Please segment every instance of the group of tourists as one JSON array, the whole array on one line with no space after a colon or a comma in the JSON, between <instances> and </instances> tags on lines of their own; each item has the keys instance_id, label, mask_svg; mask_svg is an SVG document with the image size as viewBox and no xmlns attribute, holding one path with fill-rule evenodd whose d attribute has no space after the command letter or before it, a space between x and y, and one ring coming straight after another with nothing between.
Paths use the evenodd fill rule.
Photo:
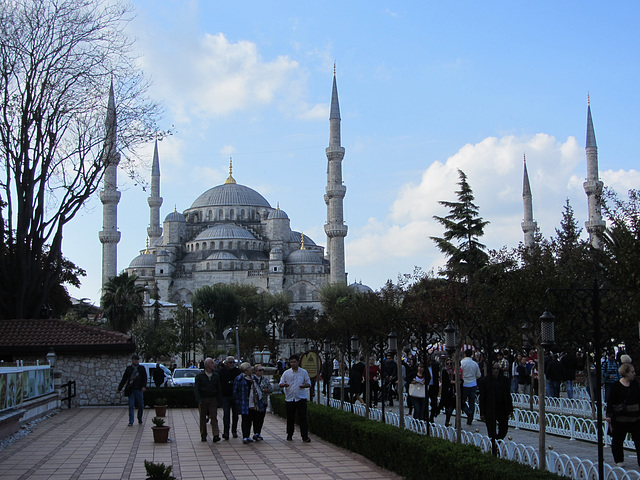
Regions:
<instances>
[{"instance_id":1,"label":"group of tourists","mask_svg":"<svg viewBox=\"0 0 640 480\"><path fill-rule=\"evenodd\" d=\"M208 424L211 424L212 440L215 444L223 439L238 438L239 417L243 443L247 444L263 440L261 435L268 401L267 396L272 390L272 386L268 378L264 376L264 367L260 364L251 365L248 361L236 366L236 358L229 356L217 365L214 359L206 358L202 363L203 371L195 377L194 394L199 411L199 427L202 442L206 442L208 437ZM299 366L299 357L293 354L289 359L289 368L282 373L279 386L284 389L287 415L287 440L292 440L297 416L303 442L309 443L307 415L307 392L312 383L306 370ZM143 393L146 389L147 377L145 368L140 365L140 357L134 353L131 364L126 369L117 390L119 394L124 389L124 394L129 397L129 427L134 424L136 404L138 408L137 414L138 423L142 424L144 404ZM216 409L221 407L223 411L223 428L221 436Z\"/></svg>"}]
</instances>

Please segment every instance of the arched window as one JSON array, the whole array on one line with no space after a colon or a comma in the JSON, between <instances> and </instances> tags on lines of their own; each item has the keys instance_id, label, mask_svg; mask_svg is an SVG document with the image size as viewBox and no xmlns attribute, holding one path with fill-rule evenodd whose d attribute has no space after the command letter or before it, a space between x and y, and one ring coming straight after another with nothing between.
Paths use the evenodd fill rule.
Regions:
<instances>
[{"instance_id":1,"label":"arched window","mask_svg":"<svg viewBox=\"0 0 640 480\"><path fill-rule=\"evenodd\" d=\"M254 240L253 244L253 248L255 251L256 247L256 243Z\"/></svg>"},{"instance_id":2,"label":"arched window","mask_svg":"<svg viewBox=\"0 0 640 480\"><path fill-rule=\"evenodd\" d=\"M222 262L218 262L218 270L222 270Z\"/></svg>"},{"instance_id":3,"label":"arched window","mask_svg":"<svg viewBox=\"0 0 640 480\"><path fill-rule=\"evenodd\" d=\"M245 249L249 249L249 243L247 240L245 243Z\"/></svg>"},{"instance_id":4,"label":"arched window","mask_svg":"<svg viewBox=\"0 0 640 480\"><path fill-rule=\"evenodd\" d=\"M218 214L218 219L220 220L224 220L224 213L222 209L219 209Z\"/></svg>"},{"instance_id":5,"label":"arched window","mask_svg":"<svg viewBox=\"0 0 640 480\"><path fill-rule=\"evenodd\" d=\"M230 263L230 269L233 270L234 270L235 266L235 264L232 260Z\"/></svg>"},{"instance_id":6,"label":"arched window","mask_svg":"<svg viewBox=\"0 0 640 480\"><path fill-rule=\"evenodd\" d=\"M199 248L200 246L198 242L196 245L196 251L199 251Z\"/></svg>"},{"instance_id":7,"label":"arched window","mask_svg":"<svg viewBox=\"0 0 640 480\"><path fill-rule=\"evenodd\" d=\"M212 211L210 210L208 210L207 215L207 221L211 221L212 219Z\"/></svg>"},{"instance_id":8,"label":"arched window","mask_svg":"<svg viewBox=\"0 0 640 480\"><path fill-rule=\"evenodd\" d=\"M208 261L206 264L206 269L209 270L210 268L210 264Z\"/></svg>"},{"instance_id":9,"label":"arched window","mask_svg":"<svg viewBox=\"0 0 640 480\"><path fill-rule=\"evenodd\" d=\"M260 268L262 271L265 267L264 268L264 263L262 263L260 264Z\"/></svg>"},{"instance_id":10,"label":"arched window","mask_svg":"<svg viewBox=\"0 0 640 480\"><path fill-rule=\"evenodd\" d=\"M243 209L241 209L240 216L241 219L244 219L245 214L245 210Z\"/></svg>"},{"instance_id":11,"label":"arched window","mask_svg":"<svg viewBox=\"0 0 640 480\"><path fill-rule=\"evenodd\" d=\"M300 285L299 290L299 300L301 301L305 301L306 299L306 285Z\"/></svg>"},{"instance_id":12,"label":"arched window","mask_svg":"<svg viewBox=\"0 0 640 480\"><path fill-rule=\"evenodd\" d=\"M206 250L207 248L207 242L203 242L202 247L203 250Z\"/></svg>"},{"instance_id":13,"label":"arched window","mask_svg":"<svg viewBox=\"0 0 640 480\"><path fill-rule=\"evenodd\" d=\"M230 209L230 220L234 220L234 210L232 209Z\"/></svg>"},{"instance_id":14,"label":"arched window","mask_svg":"<svg viewBox=\"0 0 640 480\"><path fill-rule=\"evenodd\" d=\"M249 263L249 270L253 270L253 263Z\"/></svg>"}]
</instances>

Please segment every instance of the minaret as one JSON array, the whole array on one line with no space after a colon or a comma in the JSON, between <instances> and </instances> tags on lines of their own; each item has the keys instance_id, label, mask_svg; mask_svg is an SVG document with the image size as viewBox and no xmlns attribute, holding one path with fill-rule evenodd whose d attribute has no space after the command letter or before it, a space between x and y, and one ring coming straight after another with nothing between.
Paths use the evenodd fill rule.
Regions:
<instances>
[{"instance_id":1,"label":"minaret","mask_svg":"<svg viewBox=\"0 0 640 480\"><path fill-rule=\"evenodd\" d=\"M585 224L586 229L589 234L589 241L594 248L600 248L601 242L599 236L605 229L606 223L602 220L601 207L601 196L603 189L603 182L599 180L598 160L597 147L590 107L590 101L588 96L587 122L586 145L587 173L587 178L583 185L588 198L588 220Z\"/></svg>"},{"instance_id":2,"label":"minaret","mask_svg":"<svg viewBox=\"0 0 640 480\"><path fill-rule=\"evenodd\" d=\"M117 274L117 245L120 240L121 235L117 228L117 207L121 194L117 189L117 169L120 159L120 155L117 151L116 141L117 137L117 126L114 93L112 80L110 88L107 113L105 124L105 140L101 160L105 167L103 189L100 193L100 199L103 205L103 227L99 234L99 238L102 245L102 287L103 291L108 280Z\"/></svg>"},{"instance_id":3,"label":"minaret","mask_svg":"<svg viewBox=\"0 0 640 480\"><path fill-rule=\"evenodd\" d=\"M324 198L327 206L327 222L324 227L327 237L327 247L330 265L330 283L346 283L344 239L347 235L348 227L344 225L343 208L343 200L347 191L342 181L342 161L346 150L341 145L340 122L340 116L335 69L334 64L334 70L330 117L330 139L326 154L328 160L326 193Z\"/></svg>"},{"instance_id":4,"label":"minaret","mask_svg":"<svg viewBox=\"0 0 640 480\"><path fill-rule=\"evenodd\" d=\"M147 230L152 246L156 245L157 241L162 234L162 228L160 225L160 208L163 202L163 199L160 195L160 172L158 150L158 143L156 138L151 175L151 192L148 198L148 204L150 208L150 224Z\"/></svg>"},{"instance_id":5,"label":"minaret","mask_svg":"<svg viewBox=\"0 0 640 480\"><path fill-rule=\"evenodd\" d=\"M524 235L524 243L527 248L534 246L534 236L537 226L537 222L534 221L532 196L528 174L526 163L526 156L523 156L524 162L523 195L524 213L524 219L521 225Z\"/></svg>"}]
</instances>

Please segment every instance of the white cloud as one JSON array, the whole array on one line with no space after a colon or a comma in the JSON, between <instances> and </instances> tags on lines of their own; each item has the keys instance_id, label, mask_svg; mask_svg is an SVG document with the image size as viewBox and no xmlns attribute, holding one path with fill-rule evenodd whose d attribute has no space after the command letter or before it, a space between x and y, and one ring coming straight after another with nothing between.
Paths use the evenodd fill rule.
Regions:
<instances>
[{"instance_id":1,"label":"white cloud","mask_svg":"<svg viewBox=\"0 0 640 480\"><path fill-rule=\"evenodd\" d=\"M356 231L352 229L347 239L347 264L351 273L360 278L370 279L372 288L379 288L391 273L404 266L404 273L410 273L413 265L422 266L425 270L443 264L444 260L429 236L442 236L443 227L433 219L433 215L444 216L449 212L439 204L440 200L455 201L458 178L457 169L464 171L473 190L482 217L491 222L485 229L484 243L490 248L516 247L523 237L521 228L522 214L523 156L525 152L533 197L534 216L545 237L553 236L560 221L565 200L569 198L581 226L586 219L586 198L582 185L586 174L585 153L573 136L561 142L552 136L540 133L532 136L519 136L489 137L476 144L467 144L443 163L437 161L428 166L417 183L406 184L399 190L386 218L370 218L365 226ZM609 185L624 185L630 188L640 182L640 171L601 172L602 180Z\"/></svg>"}]
</instances>

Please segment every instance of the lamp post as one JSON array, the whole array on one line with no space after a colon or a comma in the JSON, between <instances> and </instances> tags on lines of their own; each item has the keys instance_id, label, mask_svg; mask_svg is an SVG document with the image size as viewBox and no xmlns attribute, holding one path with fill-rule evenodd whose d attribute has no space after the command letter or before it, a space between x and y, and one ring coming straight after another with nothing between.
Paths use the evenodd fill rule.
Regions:
<instances>
[{"instance_id":1,"label":"lamp post","mask_svg":"<svg viewBox=\"0 0 640 480\"><path fill-rule=\"evenodd\" d=\"M331 342L329 338L325 338L324 343L324 351L325 357L323 378L324 388L326 399L326 405L329 406L331 393L331 357Z\"/></svg>"},{"instance_id":2,"label":"lamp post","mask_svg":"<svg viewBox=\"0 0 640 480\"><path fill-rule=\"evenodd\" d=\"M399 410L399 428L404 429L405 425L404 410L404 403L402 383L402 359L401 352L398 348L398 336L393 329L388 336L388 349L391 354L396 354L397 370L397 386ZM430 429L427 423L427 431Z\"/></svg>"},{"instance_id":3,"label":"lamp post","mask_svg":"<svg viewBox=\"0 0 640 480\"><path fill-rule=\"evenodd\" d=\"M546 470L546 429L545 406L545 386L544 348L553 346L555 343L555 318L546 308L544 312L540 317L540 338L538 346L538 391L539 413L539 422L540 426L539 433L539 469Z\"/></svg>"},{"instance_id":4,"label":"lamp post","mask_svg":"<svg viewBox=\"0 0 640 480\"><path fill-rule=\"evenodd\" d=\"M457 343L456 330L450 323L445 329L445 336L446 348L450 355L454 353L454 367L456 402L456 440L459 444L461 441L461 411L462 407L460 381L459 377L460 367L460 360L459 355L460 349Z\"/></svg>"},{"instance_id":5,"label":"lamp post","mask_svg":"<svg viewBox=\"0 0 640 480\"><path fill-rule=\"evenodd\" d=\"M263 362L262 352L257 345L254 347L254 351L252 354L254 360L254 364L262 364Z\"/></svg>"},{"instance_id":6,"label":"lamp post","mask_svg":"<svg viewBox=\"0 0 640 480\"><path fill-rule=\"evenodd\" d=\"M276 327L278 323L279 317L280 312L274 307L269 310L269 315L270 321L269 323L271 327L271 333L272 347L274 350L274 354L277 358L279 351L276 344Z\"/></svg>"}]
</instances>

